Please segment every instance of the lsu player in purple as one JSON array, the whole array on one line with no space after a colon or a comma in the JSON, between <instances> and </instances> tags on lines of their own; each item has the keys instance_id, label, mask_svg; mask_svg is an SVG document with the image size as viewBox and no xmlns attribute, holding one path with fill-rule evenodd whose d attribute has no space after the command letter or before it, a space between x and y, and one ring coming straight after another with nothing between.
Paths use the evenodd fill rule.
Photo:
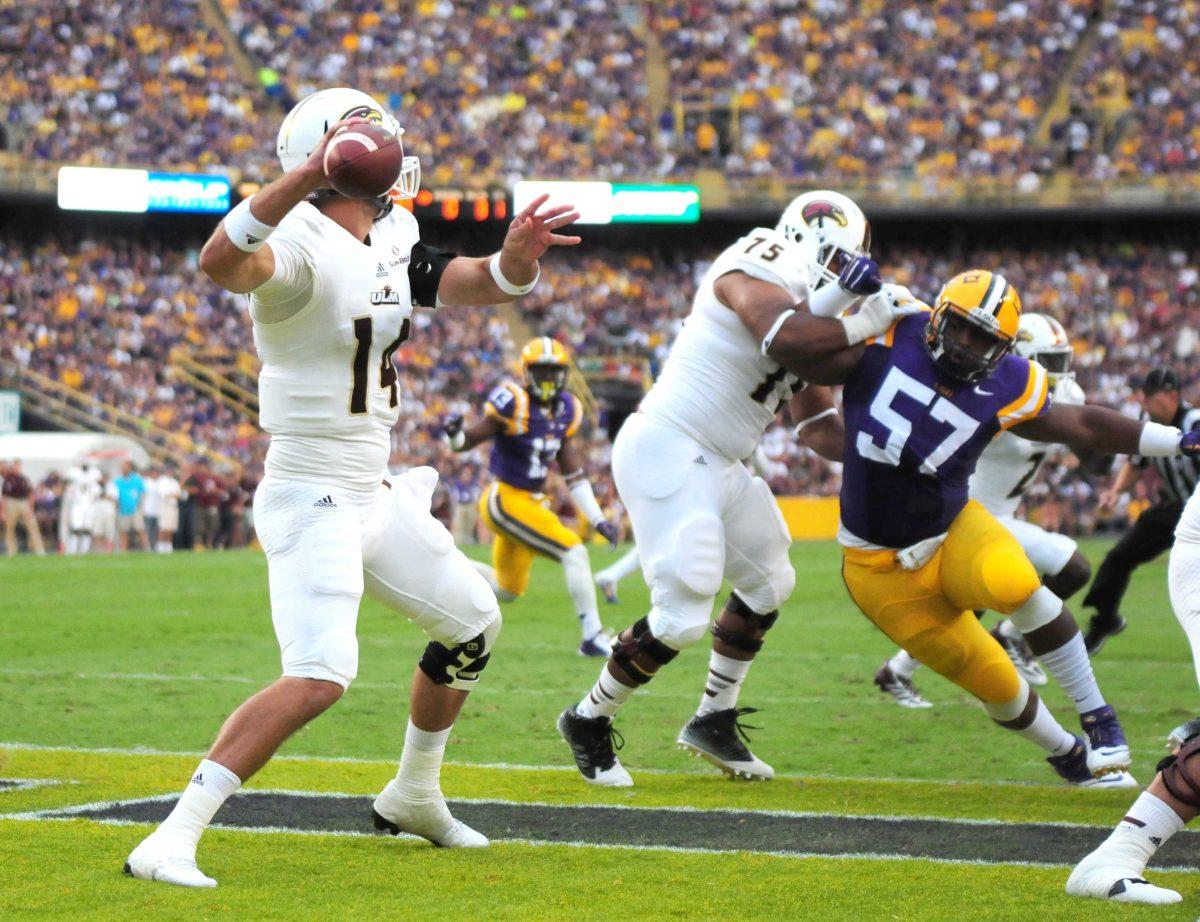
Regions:
<instances>
[{"instance_id":1,"label":"lsu player in purple","mask_svg":"<svg viewBox=\"0 0 1200 922\"><path fill-rule=\"evenodd\" d=\"M991 718L1042 747L1059 775L1080 786L1128 769L1130 752L1115 714L1108 706L1082 716L1084 736L1066 732L1017 671L997 641L977 622L973 609L988 609L1007 614L1037 650L1057 653L1055 679L1077 700L1098 694L1078 627L1061 601L1041 581L1015 538L980 504L968 498L968 481L981 454L996 434L1007 429L1035 441L1063 443L1077 449L1166 456L1200 451L1200 440L1171 427L1140 423L1098 406L1052 405L1045 370L1011 352L1020 314L1018 293L997 273L974 269L953 278L941 291L932 310L916 302L881 334L872 321L883 313L867 299L860 308L864 321L843 317L840 330L827 320L798 312L780 322L779 304L759 308L764 350L795 373L822 384L842 383L846 431L839 540L844 549L843 578L853 601L873 623L916 658L979 698ZM900 290L886 285L875 298L898 299ZM875 332L856 341L858 328Z\"/></svg>"},{"instance_id":2,"label":"lsu player in purple","mask_svg":"<svg viewBox=\"0 0 1200 922\"><path fill-rule=\"evenodd\" d=\"M492 566L480 565L501 602L511 602L526 592L534 556L541 554L562 564L566 583L581 624L580 655L608 657L612 647L601 625L588 554L578 533L565 525L552 510L544 489L551 464L557 463L569 487L573 503L593 527L615 546L617 526L606 520L583 469L583 459L573 441L583 421L583 404L565 388L571 361L564 345L549 337L537 337L524 346L520 358L524 382L504 381L491 392L484 407L483 417L465 428L461 416L450 421L445 430L454 450L464 451L491 440L492 444L489 468L494 480L480 498L480 515L493 533Z\"/></svg>"}]
</instances>

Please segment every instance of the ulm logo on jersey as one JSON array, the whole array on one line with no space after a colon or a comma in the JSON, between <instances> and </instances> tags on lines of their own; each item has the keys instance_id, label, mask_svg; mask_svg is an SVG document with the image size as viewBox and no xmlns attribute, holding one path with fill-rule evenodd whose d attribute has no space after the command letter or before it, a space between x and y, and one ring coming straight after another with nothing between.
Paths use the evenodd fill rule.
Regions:
<instances>
[{"instance_id":1,"label":"ulm logo on jersey","mask_svg":"<svg viewBox=\"0 0 1200 922\"><path fill-rule=\"evenodd\" d=\"M372 291L370 298L372 305L401 305L401 300L400 293L392 289L391 286L385 286L381 289Z\"/></svg>"},{"instance_id":2,"label":"ulm logo on jersey","mask_svg":"<svg viewBox=\"0 0 1200 922\"><path fill-rule=\"evenodd\" d=\"M815 201L806 205L802 211L802 218L807 225L822 227L825 219L829 219L844 227L848 225L848 220L842 209L834 203L825 201Z\"/></svg>"}]
</instances>

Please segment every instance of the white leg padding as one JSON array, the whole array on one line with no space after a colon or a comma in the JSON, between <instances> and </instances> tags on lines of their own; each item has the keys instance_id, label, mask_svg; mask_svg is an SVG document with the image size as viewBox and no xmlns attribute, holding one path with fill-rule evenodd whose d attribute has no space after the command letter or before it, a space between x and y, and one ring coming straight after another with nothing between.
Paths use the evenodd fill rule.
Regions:
<instances>
[{"instance_id":1,"label":"white leg padding","mask_svg":"<svg viewBox=\"0 0 1200 922\"><path fill-rule=\"evenodd\" d=\"M576 614L596 617L598 612L595 587L592 577L589 557L586 547L581 543L571 548L563 555L561 560L567 589L575 608Z\"/></svg>"},{"instance_id":2,"label":"white leg padding","mask_svg":"<svg viewBox=\"0 0 1200 922\"><path fill-rule=\"evenodd\" d=\"M315 484L267 479L261 484L256 495L256 529L268 560L272 618L280 648L283 675L334 682L346 688L356 675L358 662L356 623L363 586L360 521L362 498Z\"/></svg>"},{"instance_id":3,"label":"white leg padding","mask_svg":"<svg viewBox=\"0 0 1200 922\"><path fill-rule=\"evenodd\" d=\"M778 609L787 601L795 587L795 574L789 560L790 534L777 503L766 482L751 475L740 464L737 470L729 472L732 482L725 517L725 537L726 575L744 602L757 613L766 614Z\"/></svg>"},{"instance_id":4,"label":"white leg padding","mask_svg":"<svg viewBox=\"0 0 1200 922\"><path fill-rule=\"evenodd\" d=\"M391 481L391 489L382 489L364 524L363 563L366 591L374 598L416 623L429 637L449 647L474 639L500 617L497 599L484 576L455 545L449 531L429 513L429 468L418 468Z\"/></svg>"},{"instance_id":5,"label":"white leg padding","mask_svg":"<svg viewBox=\"0 0 1200 922\"><path fill-rule=\"evenodd\" d=\"M1023 634L1028 634L1054 621L1063 612L1063 601L1043 585L1024 603L1008 616L1015 627Z\"/></svg>"},{"instance_id":6,"label":"white leg padding","mask_svg":"<svg viewBox=\"0 0 1200 922\"><path fill-rule=\"evenodd\" d=\"M1200 684L1200 545L1189 540L1177 539L1169 558L1168 583L1171 602L1175 615L1191 646L1197 679Z\"/></svg>"}]
</instances>

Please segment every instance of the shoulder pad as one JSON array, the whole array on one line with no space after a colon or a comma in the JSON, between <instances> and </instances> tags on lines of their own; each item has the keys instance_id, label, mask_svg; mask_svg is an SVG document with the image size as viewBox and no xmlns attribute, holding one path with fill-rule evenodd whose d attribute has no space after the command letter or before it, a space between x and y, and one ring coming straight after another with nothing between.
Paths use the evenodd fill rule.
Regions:
<instances>
[{"instance_id":1,"label":"shoulder pad","mask_svg":"<svg viewBox=\"0 0 1200 922\"><path fill-rule=\"evenodd\" d=\"M714 278L729 272L740 271L750 276L784 288L796 302L807 299L809 291L808 280L808 267L802 250L777 231L770 228L755 228L720 254L713 264Z\"/></svg>"}]
</instances>

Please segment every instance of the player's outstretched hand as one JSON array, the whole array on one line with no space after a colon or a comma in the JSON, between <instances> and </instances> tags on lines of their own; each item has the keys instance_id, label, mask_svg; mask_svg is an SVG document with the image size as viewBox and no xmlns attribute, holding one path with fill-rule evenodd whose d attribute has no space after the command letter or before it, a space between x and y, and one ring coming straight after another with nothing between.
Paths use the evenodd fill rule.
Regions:
<instances>
[{"instance_id":1,"label":"player's outstretched hand","mask_svg":"<svg viewBox=\"0 0 1200 922\"><path fill-rule=\"evenodd\" d=\"M1200 430L1193 429L1182 434L1180 442L1180 450L1181 454L1191 457L1200 456Z\"/></svg>"},{"instance_id":2,"label":"player's outstretched hand","mask_svg":"<svg viewBox=\"0 0 1200 922\"><path fill-rule=\"evenodd\" d=\"M324 164L325 149L332 136L343 127L369 121L369 119L359 116L355 116L340 121L331 126L303 164L296 169L304 172L310 179L310 184L314 190L324 187L328 185Z\"/></svg>"},{"instance_id":3,"label":"player's outstretched hand","mask_svg":"<svg viewBox=\"0 0 1200 922\"><path fill-rule=\"evenodd\" d=\"M865 296L874 294L882 288L882 280L878 264L868 257L858 256L844 266L839 276L838 284L845 292L859 296Z\"/></svg>"},{"instance_id":4,"label":"player's outstretched hand","mask_svg":"<svg viewBox=\"0 0 1200 922\"><path fill-rule=\"evenodd\" d=\"M595 525L595 530L609 542L612 549L614 549L618 546L619 530L617 524L608 520L603 520Z\"/></svg>"},{"instance_id":5,"label":"player's outstretched hand","mask_svg":"<svg viewBox=\"0 0 1200 922\"><path fill-rule=\"evenodd\" d=\"M465 418L461 415L456 415L447 420L443 427L443 433L452 448L458 450L462 445L464 441L463 427Z\"/></svg>"},{"instance_id":6,"label":"player's outstretched hand","mask_svg":"<svg viewBox=\"0 0 1200 922\"><path fill-rule=\"evenodd\" d=\"M527 260L537 260L552 246L572 246L581 243L581 237L559 234L555 232L575 222L581 215L570 205L558 205L539 212L549 197L546 193L532 201L524 210L514 217L504 240L502 251L515 258Z\"/></svg>"},{"instance_id":7,"label":"player's outstretched hand","mask_svg":"<svg viewBox=\"0 0 1200 922\"><path fill-rule=\"evenodd\" d=\"M894 286L888 285L878 292L865 298L858 310L851 319L855 319L854 327L860 338L856 342L883 335L898 319L923 310L923 306L910 296L906 301L901 295L906 289L893 290Z\"/></svg>"}]
</instances>

